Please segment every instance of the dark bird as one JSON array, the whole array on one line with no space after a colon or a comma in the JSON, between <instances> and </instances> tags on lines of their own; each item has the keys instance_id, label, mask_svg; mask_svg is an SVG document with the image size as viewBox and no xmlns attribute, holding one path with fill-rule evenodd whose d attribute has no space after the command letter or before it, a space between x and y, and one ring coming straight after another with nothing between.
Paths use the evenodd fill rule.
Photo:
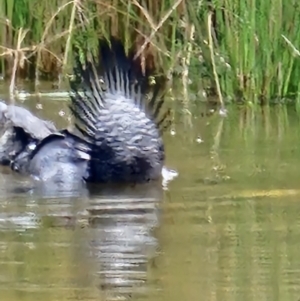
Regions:
<instances>
[{"instance_id":1,"label":"dark bird","mask_svg":"<svg viewBox=\"0 0 300 301\"><path fill-rule=\"evenodd\" d=\"M51 181L63 183L72 179L96 183L127 182L141 183L161 179L165 156L162 132L166 128L170 111L164 108L164 103L163 93L166 82L163 78L155 78L147 66L143 72L141 59L134 59L134 50L126 54L123 44L118 39L111 37L109 42L104 39L99 39L98 60L94 57L82 59L79 51L75 50L75 60L74 75L70 83L70 109L74 118L74 127L48 136L39 142L29 156L20 156L15 159L12 165L13 170L29 174L42 181Z\"/></svg>"}]
</instances>

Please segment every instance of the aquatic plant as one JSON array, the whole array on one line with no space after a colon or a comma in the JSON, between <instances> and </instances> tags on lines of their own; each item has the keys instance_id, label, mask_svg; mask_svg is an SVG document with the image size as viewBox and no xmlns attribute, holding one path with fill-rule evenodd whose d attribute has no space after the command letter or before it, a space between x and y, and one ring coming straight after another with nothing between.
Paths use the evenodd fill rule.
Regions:
<instances>
[{"instance_id":1,"label":"aquatic plant","mask_svg":"<svg viewBox=\"0 0 300 301\"><path fill-rule=\"evenodd\" d=\"M209 40L208 28L212 28L215 63L221 88L225 98L237 101L246 101L250 103L260 103L264 104L270 101L277 101L297 99L299 102L299 52L296 47L300 42L298 17L300 10L299 2L292 0L285 1L279 0L263 1L249 0L245 1L239 0L214 0L200 6L196 10L190 5L191 20L196 27L196 45L202 45ZM207 63L210 60L206 56L203 62ZM212 73L209 69L208 76L212 78ZM213 15L212 22L208 16Z\"/></svg>"},{"instance_id":2,"label":"aquatic plant","mask_svg":"<svg viewBox=\"0 0 300 301\"><path fill-rule=\"evenodd\" d=\"M11 80L11 93L13 93L16 78L24 78L35 79L36 87L40 79L61 80L71 71L72 57L71 44L84 39L93 47L99 35L105 36L111 33L123 39L127 47L136 42L138 54L147 58L146 64L161 67L165 73L177 83L173 88L179 87L179 91L183 91L184 106L191 100L201 101L240 102L250 104L264 104L272 102L299 103L299 52L297 48L300 44L299 19L300 6L296 0L272 0L268 1L246 0L211 0L205 1L187 0L129 0L74 0L70 1L2 0L0 10L0 71L6 78ZM83 23L86 29L82 30Z\"/></svg>"}]
</instances>

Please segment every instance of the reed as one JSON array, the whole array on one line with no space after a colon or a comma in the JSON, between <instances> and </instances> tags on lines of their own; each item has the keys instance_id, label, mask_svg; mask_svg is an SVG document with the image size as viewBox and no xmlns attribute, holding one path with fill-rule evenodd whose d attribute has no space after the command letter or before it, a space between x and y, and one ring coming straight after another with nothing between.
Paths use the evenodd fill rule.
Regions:
<instances>
[{"instance_id":1,"label":"reed","mask_svg":"<svg viewBox=\"0 0 300 301\"><path fill-rule=\"evenodd\" d=\"M186 106L191 100L202 101L216 101L222 104L230 102L247 104L294 103L300 108L299 77L300 69L298 45L300 45L299 22L300 6L296 0L272 0L268 1L248 0L209 0L203 1L187 0L76 0L50 1L28 0L2 0L0 10L0 71L6 78L11 80L11 90L15 85L15 79L22 78L34 80L37 87L40 79L47 79L61 82L65 75L71 72L72 54L71 47L72 43L88 43L89 47L95 46L97 37L112 34L121 37L128 47L134 42L137 46L137 54L143 56L146 64L165 73L176 83L175 87L182 91L183 101Z\"/></svg>"},{"instance_id":2,"label":"reed","mask_svg":"<svg viewBox=\"0 0 300 301\"><path fill-rule=\"evenodd\" d=\"M209 13L213 13L214 17L213 27L214 33L215 64L222 91L228 100L258 103L281 102L291 100L299 102L299 52L296 47L300 44L299 25L299 18L300 6L296 0L289 0L285 1L279 0L264 1L252 0L215 0L198 6L197 10L191 8L193 22L200 26L203 19L208 18ZM198 34L197 40L208 40L209 30L195 30ZM211 64L214 60L205 60Z\"/></svg>"}]
</instances>

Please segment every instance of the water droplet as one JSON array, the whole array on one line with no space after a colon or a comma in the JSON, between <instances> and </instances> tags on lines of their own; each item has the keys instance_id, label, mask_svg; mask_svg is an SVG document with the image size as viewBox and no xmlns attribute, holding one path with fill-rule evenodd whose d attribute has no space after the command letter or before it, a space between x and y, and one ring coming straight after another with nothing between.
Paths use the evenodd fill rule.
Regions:
<instances>
[{"instance_id":1,"label":"water droplet","mask_svg":"<svg viewBox=\"0 0 300 301\"><path fill-rule=\"evenodd\" d=\"M29 150L34 150L36 148L36 144L34 143L30 143L28 146Z\"/></svg>"},{"instance_id":2,"label":"water droplet","mask_svg":"<svg viewBox=\"0 0 300 301\"><path fill-rule=\"evenodd\" d=\"M204 142L199 135L196 140L197 144L198 142L199 144Z\"/></svg>"},{"instance_id":3,"label":"water droplet","mask_svg":"<svg viewBox=\"0 0 300 301\"><path fill-rule=\"evenodd\" d=\"M227 115L227 110L225 108L221 108L219 111L219 115L223 117L226 117Z\"/></svg>"}]
</instances>

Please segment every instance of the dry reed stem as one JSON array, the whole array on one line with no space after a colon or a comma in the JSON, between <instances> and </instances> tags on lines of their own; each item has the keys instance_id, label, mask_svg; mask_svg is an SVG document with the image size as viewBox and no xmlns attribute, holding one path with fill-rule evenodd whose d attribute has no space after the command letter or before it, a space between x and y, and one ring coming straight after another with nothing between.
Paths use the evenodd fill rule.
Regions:
<instances>
[{"instance_id":1,"label":"dry reed stem","mask_svg":"<svg viewBox=\"0 0 300 301\"><path fill-rule=\"evenodd\" d=\"M214 56L213 44L212 33L212 14L210 11L208 14L207 24L208 28L208 44L210 52L211 60L213 69L213 73L216 85L219 102L221 106L221 109L224 110L225 108L223 98L221 91L218 75L216 69L215 61Z\"/></svg>"},{"instance_id":2,"label":"dry reed stem","mask_svg":"<svg viewBox=\"0 0 300 301\"><path fill-rule=\"evenodd\" d=\"M69 30L67 30L60 33L58 34L48 40L42 42L36 45L31 46L27 46L19 49L19 53L23 53L29 52L28 56L25 56L26 59L28 59L39 51L45 51L49 53L55 57L62 64L62 60L54 53L45 47L57 40L63 37L68 34L69 34ZM0 49L4 49L2 53L0 53L0 57L8 56L12 56L15 52L17 49L12 48L0 45ZM82 25L77 25L73 27L78 27Z\"/></svg>"},{"instance_id":3,"label":"dry reed stem","mask_svg":"<svg viewBox=\"0 0 300 301\"><path fill-rule=\"evenodd\" d=\"M73 3L77 0L72 0L74 1L70 1L59 7L56 12L55 12L47 23L41 39L41 41L38 47L37 48L36 71L35 69L35 85L36 89L39 84L39 67L41 59L41 53L42 51L45 47L45 40L49 30L56 16L64 9L69 5Z\"/></svg>"},{"instance_id":4,"label":"dry reed stem","mask_svg":"<svg viewBox=\"0 0 300 301\"><path fill-rule=\"evenodd\" d=\"M152 41L149 41L150 44L160 52L161 52L168 57L171 57L171 53L170 52L166 50L166 51L161 49L161 48ZM142 37L146 39L147 37L147 35L143 34L140 30L136 29L134 30Z\"/></svg>"},{"instance_id":5,"label":"dry reed stem","mask_svg":"<svg viewBox=\"0 0 300 301\"><path fill-rule=\"evenodd\" d=\"M292 48L294 56L295 55L300 56L300 52L299 51L291 42L286 36L282 34L281 37L282 35L282 37L288 45Z\"/></svg>"},{"instance_id":6,"label":"dry reed stem","mask_svg":"<svg viewBox=\"0 0 300 301\"><path fill-rule=\"evenodd\" d=\"M136 54L134 58L135 59L140 56L142 52L143 52L147 45L153 38L157 32L162 26L176 8L180 5L183 0L177 0L170 9L161 20L158 25L155 26L155 25L154 21L153 21L145 8L140 5L137 1L138 0L133 0L133 2L142 12L148 21L152 29L151 33L146 39L140 49Z\"/></svg>"},{"instance_id":7,"label":"dry reed stem","mask_svg":"<svg viewBox=\"0 0 300 301\"><path fill-rule=\"evenodd\" d=\"M11 80L9 88L10 98L11 96L12 103L14 103L14 95L15 85L16 75L17 69L19 65L23 65L24 61L26 58L21 50L21 45L26 35L29 30L27 30L23 31L23 28L20 28L18 32L17 46L16 50L13 51L14 61L12 72Z\"/></svg>"},{"instance_id":8,"label":"dry reed stem","mask_svg":"<svg viewBox=\"0 0 300 301\"><path fill-rule=\"evenodd\" d=\"M182 61L183 63L183 69L182 76L184 95L184 99L186 102L187 104L189 96L188 95L188 83L189 77L188 79L189 71L190 59L192 51L192 44L191 42L193 39L194 34L195 30L195 26L192 24L190 27L190 31L188 37L187 48L187 52L185 58L184 56ZM189 27L188 25L187 28Z\"/></svg>"},{"instance_id":9,"label":"dry reed stem","mask_svg":"<svg viewBox=\"0 0 300 301\"><path fill-rule=\"evenodd\" d=\"M64 56L62 64L63 72L62 72L63 74L68 60L68 54L70 49L72 33L74 29L74 25L75 21L76 11L81 11L80 2L80 0L74 0L73 3L73 5L71 15L69 26L69 33L66 44ZM60 87L61 83L62 76L59 76L59 85Z\"/></svg>"}]
</instances>

